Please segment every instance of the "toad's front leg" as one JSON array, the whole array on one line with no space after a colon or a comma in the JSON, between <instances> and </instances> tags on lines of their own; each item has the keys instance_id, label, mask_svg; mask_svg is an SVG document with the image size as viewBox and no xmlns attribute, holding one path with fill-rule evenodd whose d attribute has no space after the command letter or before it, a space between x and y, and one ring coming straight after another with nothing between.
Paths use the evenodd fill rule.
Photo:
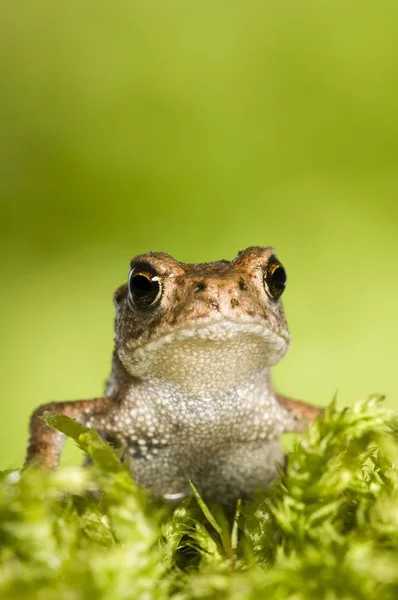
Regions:
<instances>
[{"instance_id":1,"label":"toad's front leg","mask_svg":"<svg viewBox=\"0 0 398 600\"><path fill-rule=\"evenodd\" d=\"M286 428L286 432L302 432L307 426L311 424L314 419L323 412L323 408L290 398L277 393L276 396L277 400L288 412L294 419L293 424L290 423Z\"/></svg>"},{"instance_id":2,"label":"toad's front leg","mask_svg":"<svg viewBox=\"0 0 398 600\"><path fill-rule=\"evenodd\" d=\"M89 421L96 427L96 418L104 414L114 402L113 396L88 400L60 402L53 402L39 406L33 413L30 420L30 436L25 464L35 463L45 467L54 468L58 465L60 457L65 441L65 435L53 428L48 426L42 418L43 414L47 411L51 411L71 417L75 419L84 425Z\"/></svg>"}]
</instances>

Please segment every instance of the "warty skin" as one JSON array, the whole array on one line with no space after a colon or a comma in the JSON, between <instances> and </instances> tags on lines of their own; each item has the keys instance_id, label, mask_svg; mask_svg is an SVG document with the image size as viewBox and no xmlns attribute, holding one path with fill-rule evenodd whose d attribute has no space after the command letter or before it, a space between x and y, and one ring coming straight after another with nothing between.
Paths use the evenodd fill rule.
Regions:
<instances>
[{"instance_id":1,"label":"warty skin","mask_svg":"<svg viewBox=\"0 0 398 600\"><path fill-rule=\"evenodd\" d=\"M280 437L283 432L299 431L318 414L319 408L278 395L271 384L270 370L286 353L290 339L280 297L285 287L286 275L272 248L253 247L240 252L234 260L202 264L184 264L163 253L150 253L138 256L131 261L128 282L115 291L115 344L111 372L103 398L42 405L32 414L27 462L37 461L52 468L57 465L63 442L63 435L45 425L40 417L46 409L64 413L97 430L116 446L124 446L130 457L135 479L157 495L175 499L190 494L189 479L193 482L205 498L226 503L251 496L255 489L267 487L276 474L276 463L282 464L284 460Z\"/></svg>"}]
</instances>

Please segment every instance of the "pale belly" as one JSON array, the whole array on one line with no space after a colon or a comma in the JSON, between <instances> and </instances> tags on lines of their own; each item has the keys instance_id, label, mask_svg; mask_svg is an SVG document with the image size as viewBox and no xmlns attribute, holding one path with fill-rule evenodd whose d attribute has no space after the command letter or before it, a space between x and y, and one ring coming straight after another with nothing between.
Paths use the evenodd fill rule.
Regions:
<instances>
[{"instance_id":1,"label":"pale belly","mask_svg":"<svg viewBox=\"0 0 398 600\"><path fill-rule=\"evenodd\" d=\"M256 489L266 489L277 473L276 464L284 464L284 455L280 442L276 440L270 441L259 440L250 442L232 442L204 447L193 446L187 447L169 446L161 448L153 448L143 455L131 452L134 477L137 482L150 490L154 495L177 500L192 493L189 483L190 479L204 498L212 501L224 503L233 503L240 498L250 498Z\"/></svg>"}]
</instances>

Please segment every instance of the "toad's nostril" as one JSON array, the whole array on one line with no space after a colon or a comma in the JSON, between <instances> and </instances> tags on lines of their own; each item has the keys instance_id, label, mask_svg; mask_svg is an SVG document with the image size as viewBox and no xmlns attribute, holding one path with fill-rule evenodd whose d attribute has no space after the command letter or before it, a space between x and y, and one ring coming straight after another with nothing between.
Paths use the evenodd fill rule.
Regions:
<instances>
[{"instance_id":1,"label":"toad's nostril","mask_svg":"<svg viewBox=\"0 0 398 600\"><path fill-rule=\"evenodd\" d=\"M247 290L247 287L243 280L240 280L238 284L240 290L245 291Z\"/></svg>"},{"instance_id":2,"label":"toad's nostril","mask_svg":"<svg viewBox=\"0 0 398 600\"><path fill-rule=\"evenodd\" d=\"M206 285L204 283L200 282L198 282L194 288L194 291L195 293L204 291L206 289Z\"/></svg>"}]
</instances>

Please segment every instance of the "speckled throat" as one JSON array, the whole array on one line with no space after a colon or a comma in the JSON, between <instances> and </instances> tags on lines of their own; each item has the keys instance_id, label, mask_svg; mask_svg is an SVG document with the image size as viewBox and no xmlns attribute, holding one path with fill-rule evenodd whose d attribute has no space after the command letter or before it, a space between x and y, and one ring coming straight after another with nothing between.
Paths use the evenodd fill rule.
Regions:
<instances>
[{"instance_id":1,"label":"speckled throat","mask_svg":"<svg viewBox=\"0 0 398 600\"><path fill-rule=\"evenodd\" d=\"M222 390L234 385L243 387L252 380L253 375L276 363L287 349L287 341L262 323L242 323L223 318L221 314L219 319L211 321L202 319L193 326L176 330L153 340L132 351L128 347L119 349L118 354L121 361L129 373L141 379L156 379L160 381L173 383L189 395L208 397L216 396ZM160 395L163 383L159 387Z\"/></svg>"}]
</instances>

